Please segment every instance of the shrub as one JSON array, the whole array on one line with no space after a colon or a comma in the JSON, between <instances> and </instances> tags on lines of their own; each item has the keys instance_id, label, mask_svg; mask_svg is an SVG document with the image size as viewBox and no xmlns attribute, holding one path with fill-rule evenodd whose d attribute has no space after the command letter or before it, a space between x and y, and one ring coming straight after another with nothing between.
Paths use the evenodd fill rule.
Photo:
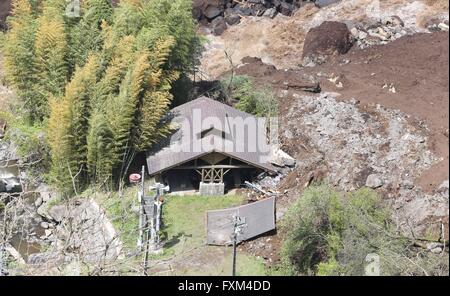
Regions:
<instances>
[{"instance_id":1,"label":"shrub","mask_svg":"<svg viewBox=\"0 0 450 296\"><path fill-rule=\"evenodd\" d=\"M276 115L278 111L278 101L272 89L268 87L261 88L257 88L249 77L244 75L238 75L233 77L226 77L221 81L222 89L229 101L230 100L236 100L238 101L235 107L240 110L260 117L272 117Z\"/></svg>"},{"instance_id":2,"label":"shrub","mask_svg":"<svg viewBox=\"0 0 450 296\"><path fill-rule=\"evenodd\" d=\"M29 127L39 126L48 140L52 155L51 178L63 192L72 187L68 183L73 183L70 177L77 176L76 184L82 187L91 182L119 181L126 174L129 165L136 154L148 148L161 136L168 132L168 127L159 122L167 112L173 97L170 92L173 84L180 76L184 77L195 71L201 47L192 16L191 0L122 0L117 8L113 8L109 0L91 0L83 1L80 18L64 17L66 0L31 1L25 0L14 0L12 15L9 22L11 29L6 35L5 52L8 78L17 93L23 112L23 117L28 119Z\"/></svg>"},{"instance_id":3,"label":"shrub","mask_svg":"<svg viewBox=\"0 0 450 296\"><path fill-rule=\"evenodd\" d=\"M368 188L364 188L350 193L337 192L327 185L320 185L306 190L301 197L289 211L283 221L281 227L284 237L284 241L281 253L282 263L277 267L281 273L294 274L325 275L365 275L366 256L373 253L380 257L380 270L382 275L403 275L448 274L448 254L443 257L415 248L410 240L396 232L390 213L376 193Z\"/></svg>"}]
</instances>

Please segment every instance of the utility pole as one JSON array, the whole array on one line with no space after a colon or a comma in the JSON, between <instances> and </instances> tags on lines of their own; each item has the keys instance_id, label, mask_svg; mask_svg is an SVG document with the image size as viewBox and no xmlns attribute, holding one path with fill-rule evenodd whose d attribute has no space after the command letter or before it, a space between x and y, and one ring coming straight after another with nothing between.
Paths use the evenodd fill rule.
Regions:
<instances>
[{"instance_id":1,"label":"utility pole","mask_svg":"<svg viewBox=\"0 0 450 296\"><path fill-rule=\"evenodd\" d=\"M3 244L0 247L0 276L4 276L7 275L6 265L6 263L4 267L4 260L5 254Z\"/></svg>"},{"instance_id":2,"label":"utility pole","mask_svg":"<svg viewBox=\"0 0 450 296\"><path fill-rule=\"evenodd\" d=\"M146 230L145 233L145 244L144 267L144 274L148 276L148 271L149 253L159 253L161 250L159 233L160 229L161 221L162 203L161 197L165 192L170 190L169 186L165 186L159 183L154 186L149 187L156 190L154 197L145 197L143 194L143 206L145 219L144 226Z\"/></svg>"},{"instance_id":3,"label":"utility pole","mask_svg":"<svg viewBox=\"0 0 450 296\"><path fill-rule=\"evenodd\" d=\"M137 244L139 251L142 251L142 245L144 241L144 229L145 225L144 208L144 200L145 190L144 186L145 180L145 166L142 166L140 187L138 193L139 213L139 235Z\"/></svg>"},{"instance_id":4,"label":"utility pole","mask_svg":"<svg viewBox=\"0 0 450 296\"><path fill-rule=\"evenodd\" d=\"M232 267L232 276L236 276L236 272L237 248L237 241L238 235L243 233L243 229L246 225L246 219L235 214L234 216L233 214L233 231L232 236L233 246Z\"/></svg>"}]
</instances>

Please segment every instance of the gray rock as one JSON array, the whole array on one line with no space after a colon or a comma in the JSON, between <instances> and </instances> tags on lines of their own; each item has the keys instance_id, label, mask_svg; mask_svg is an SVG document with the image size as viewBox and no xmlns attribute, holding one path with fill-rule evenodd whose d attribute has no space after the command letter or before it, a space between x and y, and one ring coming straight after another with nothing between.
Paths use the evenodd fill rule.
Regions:
<instances>
[{"instance_id":1,"label":"gray rock","mask_svg":"<svg viewBox=\"0 0 450 296\"><path fill-rule=\"evenodd\" d=\"M210 20L215 18L219 16L221 13L222 12L217 6L209 5L204 11L204 15Z\"/></svg>"},{"instance_id":2,"label":"gray rock","mask_svg":"<svg viewBox=\"0 0 450 296\"><path fill-rule=\"evenodd\" d=\"M285 2L281 2L280 9L280 13L286 16L291 16L293 11L296 8L293 5Z\"/></svg>"},{"instance_id":3,"label":"gray rock","mask_svg":"<svg viewBox=\"0 0 450 296\"><path fill-rule=\"evenodd\" d=\"M230 14L225 17L225 20L228 25L234 25L240 23L241 17L237 14Z\"/></svg>"},{"instance_id":4,"label":"gray rock","mask_svg":"<svg viewBox=\"0 0 450 296\"><path fill-rule=\"evenodd\" d=\"M362 31L360 31L358 35L358 39L359 39L363 40L367 38L368 34L366 32Z\"/></svg>"},{"instance_id":5,"label":"gray rock","mask_svg":"<svg viewBox=\"0 0 450 296\"><path fill-rule=\"evenodd\" d=\"M227 28L226 20L221 16L214 19L211 24L212 24L212 31L213 35L218 36L222 34Z\"/></svg>"},{"instance_id":6,"label":"gray rock","mask_svg":"<svg viewBox=\"0 0 450 296\"><path fill-rule=\"evenodd\" d=\"M49 223L44 221L40 223L40 226L45 229L48 229L49 227Z\"/></svg>"},{"instance_id":7,"label":"gray rock","mask_svg":"<svg viewBox=\"0 0 450 296\"><path fill-rule=\"evenodd\" d=\"M266 17L274 18L277 14L277 12L276 8L269 8L271 9L267 9L264 13L263 16Z\"/></svg>"},{"instance_id":8,"label":"gray rock","mask_svg":"<svg viewBox=\"0 0 450 296\"><path fill-rule=\"evenodd\" d=\"M441 243L434 242L432 243L427 244L427 249L433 253L439 254L437 253L442 253L444 246L444 245L445 244Z\"/></svg>"},{"instance_id":9,"label":"gray rock","mask_svg":"<svg viewBox=\"0 0 450 296\"><path fill-rule=\"evenodd\" d=\"M5 192L12 193L22 192L22 187L19 179L14 177L12 178L7 178L3 179L3 183L5 184Z\"/></svg>"},{"instance_id":10,"label":"gray rock","mask_svg":"<svg viewBox=\"0 0 450 296\"><path fill-rule=\"evenodd\" d=\"M249 16L252 15L252 9L250 7L241 5L242 4L237 4L234 8L238 14L245 16Z\"/></svg>"},{"instance_id":11,"label":"gray rock","mask_svg":"<svg viewBox=\"0 0 450 296\"><path fill-rule=\"evenodd\" d=\"M372 174L368 176L366 182L366 186L373 189L378 188L382 186L383 186L383 181L379 175L375 174Z\"/></svg>"},{"instance_id":12,"label":"gray rock","mask_svg":"<svg viewBox=\"0 0 450 296\"><path fill-rule=\"evenodd\" d=\"M0 178L0 192L6 192L6 183L2 180Z\"/></svg>"},{"instance_id":13,"label":"gray rock","mask_svg":"<svg viewBox=\"0 0 450 296\"><path fill-rule=\"evenodd\" d=\"M296 164L296 160L280 149L276 149L273 153L271 158L270 161L273 164L279 167L294 167Z\"/></svg>"},{"instance_id":14,"label":"gray rock","mask_svg":"<svg viewBox=\"0 0 450 296\"><path fill-rule=\"evenodd\" d=\"M48 211L48 213L51 217L53 219L57 222L61 222L64 218L68 216L68 212L66 207L62 205L58 205L51 207Z\"/></svg>"},{"instance_id":15,"label":"gray rock","mask_svg":"<svg viewBox=\"0 0 450 296\"><path fill-rule=\"evenodd\" d=\"M315 2L314 0L315 5L320 8L336 3L340 1L341 0L316 0Z\"/></svg>"},{"instance_id":16,"label":"gray rock","mask_svg":"<svg viewBox=\"0 0 450 296\"><path fill-rule=\"evenodd\" d=\"M38 197L35 201L34 204L36 208L41 206L43 202L43 201L42 197Z\"/></svg>"},{"instance_id":17,"label":"gray rock","mask_svg":"<svg viewBox=\"0 0 450 296\"><path fill-rule=\"evenodd\" d=\"M438 26L439 29L443 31L449 31L449 27L448 25L444 23L440 23Z\"/></svg>"}]
</instances>

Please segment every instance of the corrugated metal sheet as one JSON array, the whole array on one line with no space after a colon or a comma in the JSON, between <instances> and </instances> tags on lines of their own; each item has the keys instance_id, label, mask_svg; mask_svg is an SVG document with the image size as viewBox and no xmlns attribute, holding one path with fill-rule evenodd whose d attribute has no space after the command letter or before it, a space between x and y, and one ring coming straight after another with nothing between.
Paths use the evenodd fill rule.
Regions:
<instances>
[{"instance_id":1,"label":"corrugated metal sheet","mask_svg":"<svg viewBox=\"0 0 450 296\"><path fill-rule=\"evenodd\" d=\"M233 220L233 216L236 215L244 219L245 223L242 233L237 236L238 242L244 241L275 229L275 197L271 197L257 202L233 208L212 211L208 211L206 215L207 233L207 244L216 245L228 245L232 243L231 239L234 227Z\"/></svg>"},{"instance_id":2,"label":"corrugated metal sheet","mask_svg":"<svg viewBox=\"0 0 450 296\"><path fill-rule=\"evenodd\" d=\"M252 121L257 119L250 114L238 110L214 100L204 97L200 98L179 106L171 110L166 120L172 123L172 125L178 127L171 136L157 145L151 150L147 152L147 161L149 174L153 175L213 152L221 153L257 167L271 171L275 169L265 160L270 152L263 149L257 145L253 146L248 144L248 141L239 141L233 138L242 130L238 131L229 123L236 119ZM209 147L202 147L194 143L199 134L210 127L202 128L198 127L199 123L207 121L212 118L214 118L222 131L226 132L226 136L225 140L214 134L208 138ZM256 141L266 141L265 129L258 129L257 132L252 132L247 129L244 132L246 136L254 137ZM180 128L188 123L189 129ZM232 149L226 149L225 144L231 145ZM197 127L193 126L197 123Z\"/></svg>"}]
</instances>

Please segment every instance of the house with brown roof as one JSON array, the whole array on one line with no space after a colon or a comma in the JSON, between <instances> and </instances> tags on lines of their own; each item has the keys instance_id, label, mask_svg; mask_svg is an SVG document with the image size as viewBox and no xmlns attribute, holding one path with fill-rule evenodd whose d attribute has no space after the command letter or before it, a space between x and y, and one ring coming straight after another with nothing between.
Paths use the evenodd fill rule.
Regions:
<instances>
[{"instance_id":1,"label":"house with brown roof","mask_svg":"<svg viewBox=\"0 0 450 296\"><path fill-rule=\"evenodd\" d=\"M148 173L158 181L170 186L171 191L187 191L198 190L203 195L221 195L228 189L238 187L246 181L250 181L263 172L274 173L275 169L269 162L271 151L267 135L266 120L238 110L232 107L206 97L201 97L172 109L165 120L170 124L173 130L170 136L160 142L147 152L146 158Z\"/></svg>"}]
</instances>

